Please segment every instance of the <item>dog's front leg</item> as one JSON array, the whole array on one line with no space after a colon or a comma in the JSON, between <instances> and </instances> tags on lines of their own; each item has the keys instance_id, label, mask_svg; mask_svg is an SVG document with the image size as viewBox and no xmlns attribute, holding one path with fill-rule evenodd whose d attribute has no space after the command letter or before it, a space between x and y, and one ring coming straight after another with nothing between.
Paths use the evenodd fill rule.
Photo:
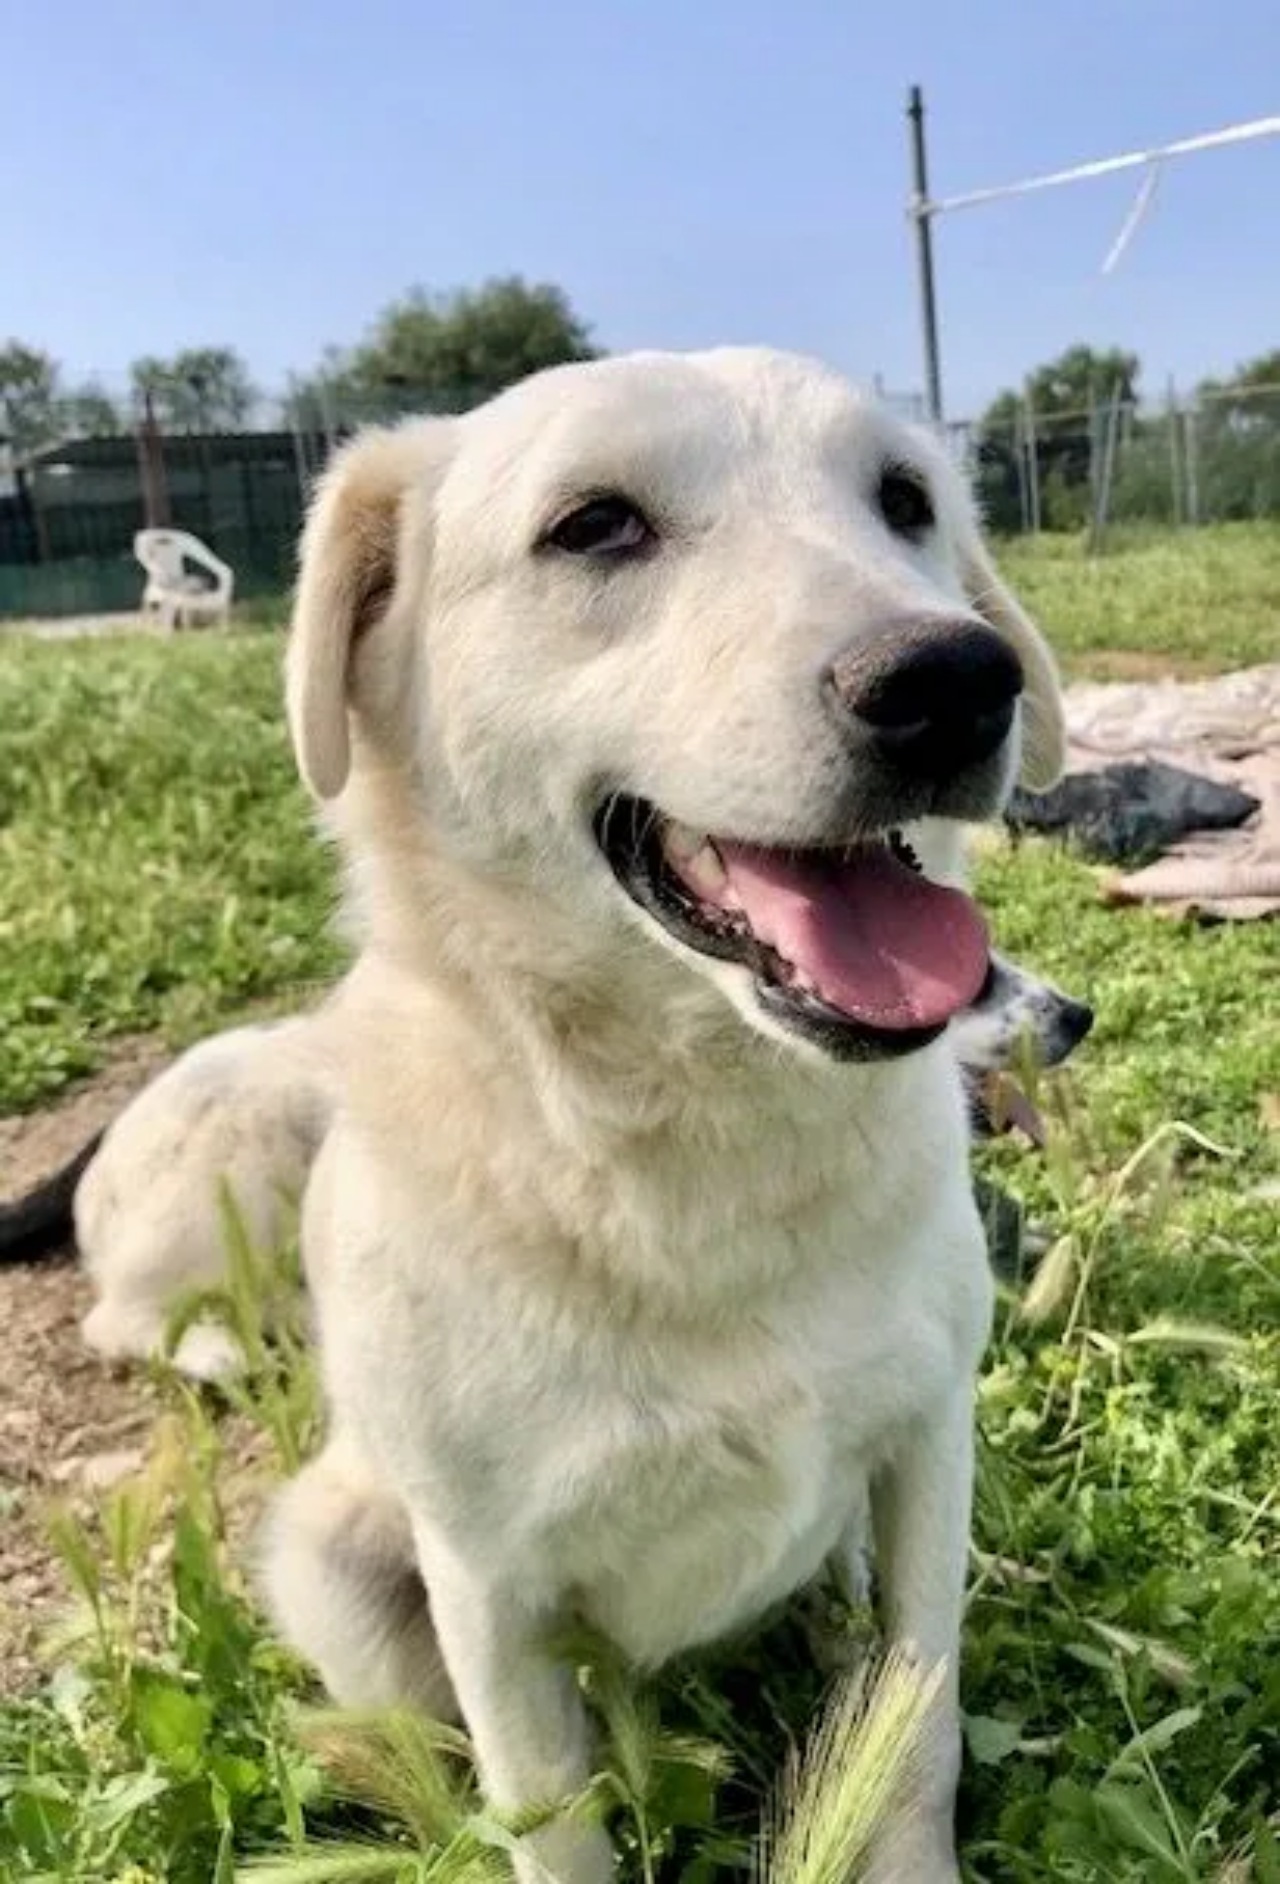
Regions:
<instances>
[{"instance_id":1,"label":"dog's front leg","mask_svg":"<svg viewBox=\"0 0 1280 1884\"><path fill-rule=\"evenodd\" d=\"M474 1749L483 1790L495 1807L512 1812L557 1805L581 1790L590 1777L590 1740L588 1722L572 1669L556 1661L546 1644L554 1613L538 1603L511 1577L509 1565L481 1566L463 1561L436 1536L418 1535L418 1554L441 1650ZM604 1829L560 1816L524 1838L515 1868L523 1884L600 1884L613 1873L613 1850Z\"/></svg>"},{"instance_id":2,"label":"dog's front leg","mask_svg":"<svg viewBox=\"0 0 1280 1884\"><path fill-rule=\"evenodd\" d=\"M947 1406L918 1423L872 1486L873 1535L886 1642L906 1646L925 1668L944 1665L943 1682L929 1721L919 1784L905 1811L896 1819L871 1874L875 1884L956 1884L959 1877L954 1844L954 1799L960 1769L959 1664L961 1624L970 1527L973 1472L973 1407L968 1380Z\"/></svg>"}]
</instances>

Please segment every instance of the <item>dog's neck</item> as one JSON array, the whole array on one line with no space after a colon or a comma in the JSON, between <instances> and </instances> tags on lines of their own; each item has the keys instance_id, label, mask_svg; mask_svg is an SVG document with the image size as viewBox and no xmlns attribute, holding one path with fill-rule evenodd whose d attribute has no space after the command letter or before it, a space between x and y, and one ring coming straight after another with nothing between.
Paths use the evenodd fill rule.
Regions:
<instances>
[{"instance_id":1,"label":"dog's neck","mask_svg":"<svg viewBox=\"0 0 1280 1884\"><path fill-rule=\"evenodd\" d=\"M346 987L361 1016L344 1059L347 1102L378 1123L380 1154L412 1174L446 1156L450 1111L465 1116L468 1094L485 1085L493 1112L505 1118L502 1185L521 1189L521 1226L543 1223L544 1244L594 1273L610 1300L629 1289L647 1313L679 1316L692 1308L746 1314L756 1291L789 1285L795 1273L794 1223L822 1219L833 1197L856 1185L870 1212L895 1212L911 1184L927 1193L936 1179L888 1121L911 1115L933 1148L925 1162L961 1163L964 1138L957 1077L954 1108L934 1049L888 1063L846 1066L797 1052L752 1030L717 987L624 917L602 957L587 941L596 931L532 889L460 861L403 820L390 824L368 799L346 812L348 853L361 859L352 883L352 920L361 958ZM600 1195L609 1196L606 1236L595 1211L577 1223L574 1198ZM469 1142L454 1161L480 1172L489 1160L488 1142ZM766 1249L760 1274L748 1276L732 1252L740 1246ZM758 1235L762 1222L779 1226L775 1238Z\"/></svg>"}]
</instances>

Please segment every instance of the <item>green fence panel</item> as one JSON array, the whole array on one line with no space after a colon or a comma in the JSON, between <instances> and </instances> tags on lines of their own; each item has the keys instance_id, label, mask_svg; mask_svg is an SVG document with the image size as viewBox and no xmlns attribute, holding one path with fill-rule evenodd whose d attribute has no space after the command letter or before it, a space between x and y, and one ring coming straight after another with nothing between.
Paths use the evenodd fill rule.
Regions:
<instances>
[{"instance_id":1,"label":"green fence panel","mask_svg":"<svg viewBox=\"0 0 1280 1884\"><path fill-rule=\"evenodd\" d=\"M135 611L140 606L144 574L132 559L84 557L40 564L0 564L0 619L85 616Z\"/></svg>"}]
</instances>

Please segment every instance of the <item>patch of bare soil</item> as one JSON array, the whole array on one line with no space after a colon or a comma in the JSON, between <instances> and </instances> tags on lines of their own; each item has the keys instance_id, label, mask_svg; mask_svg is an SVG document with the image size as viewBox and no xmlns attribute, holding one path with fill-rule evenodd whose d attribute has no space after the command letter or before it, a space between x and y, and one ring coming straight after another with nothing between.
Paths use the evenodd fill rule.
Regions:
<instances>
[{"instance_id":1,"label":"patch of bare soil","mask_svg":"<svg viewBox=\"0 0 1280 1884\"><path fill-rule=\"evenodd\" d=\"M134 1470L141 1462L159 1401L158 1390L141 1371L113 1371L82 1347L78 1324L92 1297L69 1244L52 1259L28 1265L0 1266L0 1579L0 1695L28 1684L36 1673L35 1644L68 1598L59 1567L44 1534L44 1513L55 1496L75 1502ZM160 1040L144 1035L117 1044L105 1069L44 1112L0 1119L0 1200L16 1199L68 1161L171 1056Z\"/></svg>"},{"instance_id":2,"label":"patch of bare soil","mask_svg":"<svg viewBox=\"0 0 1280 1884\"><path fill-rule=\"evenodd\" d=\"M65 1247L35 1264L0 1265L0 1701L36 1684L45 1672L39 1647L70 1604L72 1593L47 1534L47 1517L57 1502L87 1516L102 1493L146 1464L156 1419L166 1406L165 1388L142 1367L112 1367L84 1348L78 1326L93 1297L69 1239ZM140 1036L114 1044L107 1067L43 1112L0 1119L0 1202L21 1196L68 1162L173 1055L156 1036ZM246 1421L225 1413L220 1420L223 1462L219 1489L233 1552L241 1554L275 1471L266 1442Z\"/></svg>"},{"instance_id":3,"label":"patch of bare soil","mask_svg":"<svg viewBox=\"0 0 1280 1884\"><path fill-rule=\"evenodd\" d=\"M1078 656L1071 664L1072 676L1093 681L1132 681L1174 679L1197 679L1210 676L1219 670L1210 656L1176 655L1143 650L1097 649Z\"/></svg>"},{"instance_id":4,"label":"patch of bare soil","mask_svg":"<svg viewBox=\"0 0 1280 1884\"><path fill-rule=\"evenodd\" d=\"M143 1374L110 1370L82 1346L78 1324L91 1299L87 1284L77 1268L65 1258L38 1266L0 1269L0 1325L4 1330L4 1363L0 1373L0 1695L21 1689L37 1675L36 1645L68 1600L68 1590L45 1533L44 1520L51 1501L60 1497L74 1504L136 1469L143 1462L148 1434L158 1408L158 1390Z\"/></svg>"}]
</instances>

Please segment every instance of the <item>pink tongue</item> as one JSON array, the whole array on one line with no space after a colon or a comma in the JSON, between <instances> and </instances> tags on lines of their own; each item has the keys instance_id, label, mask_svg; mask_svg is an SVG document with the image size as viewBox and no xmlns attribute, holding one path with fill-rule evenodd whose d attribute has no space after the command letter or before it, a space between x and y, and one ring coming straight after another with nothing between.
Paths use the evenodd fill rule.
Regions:
<instances>
[{"instance_id":1,"label":"pink tongue","mask_svg":"<svg viewBox=\"0 0 1280 1884\"><path fill-rule=\"evenodd\" d=\"M938 1027L976 998L987 973L989 953L986 929L975 904L961 892L934 884L896 859L884 845L870 845L846 855L788 852L716 841L730 889L755 934L801 971L826 1003L852 1018L882 1030Z\"/></svg>"}]
</instances>

